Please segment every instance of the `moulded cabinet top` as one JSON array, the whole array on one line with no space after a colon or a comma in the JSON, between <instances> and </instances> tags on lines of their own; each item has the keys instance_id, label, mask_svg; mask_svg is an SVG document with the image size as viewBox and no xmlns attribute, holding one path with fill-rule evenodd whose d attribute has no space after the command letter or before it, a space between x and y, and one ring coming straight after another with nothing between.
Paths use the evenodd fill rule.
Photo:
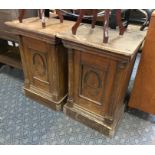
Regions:
<instances>
[{"instance_id":1,"label":"moulded cabinet top","mask_svg":"<svg viewBox=\"0 0 155 155\"><path fill-rule=\"evenodd\" d=\"M128 27L123 36L119 35L119 30L113 30L109 28L109 39L108 43L103 43L103 27L101 26L97 26L96 25L94 29L91 29L91 25L89 24L81 24L78 29L76 35L72 35L71 29L75 22L63 20L65 21L61 24L59 19L51 18L46 18L46 28L42 28L41 20L37 17L33 17L31 18L23 19L23 23L19 23L19 21L18 20L10 21L6 22L6 24L15 29L14 33L20 35L25 35L37 38L38 39L43 39L49 42L52 42L52 38L54 43L55 41L55 36L65 41L66 40L72 42L74 42L77 46L79 43L80 47L80 48L84 48L80 45L86 46L89 48L93 47L99 49L102 53L102 50L131 57L136 52L140 45L143 41L146 35L147 30L141 31L140 30L140 26L130 25Z\"/></svg>"},{"instance_id":2,"label":"moulded cabinet top","mask_svg":"<svg viewBox=\"0 0 155 155\"><path fill-rule=\"evenodd\" d=\"M16 31L13 32L17 35L30 35L28 36L35 35L36 37L43 36L49 38L55 38L56 33L61 32L63 32L67 30L67 29L71 29L72 25L73 27L74 22L70 21L63 20L65 21L62 23L61 24L59 19L51 18L45 18L46 23L46 27L44 28L42 28L41 18L40 20L39 17L31 17L33 18L29 18L23 19L23 22L21 23L20 24L18 20L16 20L5 22L5 24L11 27Z\"/></svg>"},{"instance_id":3,"label":"moulded cabinet top","mask_svg":"<svg viewBox=\"0 0 155 155\"><path fill-rule=\"evenodd\" d=\"M119 31L118 29L114 30L109 28L109 38L108 43L103 43L103 27L101 26L96 26L94 27L96 28L92 29L90 24L81 24L77 30L77 31L76 35L72 35L70 28L67 32L61 32L57 34L58 37L63 39L65 42L65 40L80 44L83 44L84 46L97 48L98 49L102 52L102 50L109 52L116 53L114 54L119 54L131 57L137 50L143 41L146 35L147 30L141 31L140 30L140 26L133 25L129 25L127 29L124 33L124 35L119 35ZM66 43L69 44L69 43L70 42Z\"/></svg>"}]
</instances>

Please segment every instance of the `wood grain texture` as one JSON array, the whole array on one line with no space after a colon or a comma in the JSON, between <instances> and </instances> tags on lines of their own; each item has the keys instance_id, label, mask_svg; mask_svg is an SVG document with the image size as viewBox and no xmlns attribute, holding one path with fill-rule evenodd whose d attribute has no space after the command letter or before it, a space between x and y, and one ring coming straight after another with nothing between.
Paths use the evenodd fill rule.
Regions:
<instances>
[{"instance_id":1,"label":"wood grain texture","mask_svg":"<svg viewBox=\"0 0 155 155\"><path fill-rule=\"evenodd\" d=\"M69 89L67 103L64 107L64 112L68 115L83 123L104 133L111 136L113 135L122 116L124 107L123 101L133 66L135 57L139 47L144 39L146 32L139 31L139 27L131 26L124 36L120 36L116 31L112 30L109 31L109 35L111 39L107 45L102 43L103 36L102 35L102 27L97 27L91 32L88 24L80 26L76 37L72 35L71 28L75 22L65 21L61 23L56 19L50 19L48 20L46 29L42 29L38 18L29 18L20 23L16 21L5 23L14 29L15 34L20 35L20 49L25 77L25 93L29 96L45 103L51 107L60 108L61 103L64 102ZM63 47L60 39L61 39L64 45ZM68 90L67 87L67 78L68 80ZM67 49L68 47L68 55L67 53ZM68 64L67 61L67 56L68 58Z\"/></svg>"},{"instance_id":2,"label":"wood grain texture","mask_svg":"<svg viewBox=\"0 0 155 155\"><path fill-rule=\"evenodd\" d=\"M119 36L118 31L111 29L109 31L109 39L108 43L103 43L103 31L102 26L97 26L93 29L91 29L91 25L89 24L83 24L80 26L79 27L76 35L72 35L72 33L70 29L69 30L64 32L64 33L61 32L57 34L57 38L58 37L63 39L74 43L75 42L80 44L81 45L86 45L92 47L92 48L101 49L100 52L105 51L103 50L108 51L115 54L115 53L118 54L125 56L134 56L138 44L138 47L142 42L145 36L147 31L139 31L140 26L130 25L122 37L120 34Z\"/></svg>"},{"instance_id":3,"label":"wood grain texture","mask_svg":"<svg viewBox=\"0 0 155 155\"><path fill-rule=\"evenodd\" d=\"M16 9L1 9L0 12L0 38L8 40L16 41L16 42L20 41L18 40L18 36L17 38L13 33L12 29L9 27L5 25L6 20L7 21L11 21L17 19L18 19L18 10ZM32 16L37 16L37 11L34 9L30 9L27 11L27 15L23 18L34 17Z\"/></svg>"},{"instance_id":4,"label":"wood grain texture","mask_svg":"<svg viewBox=\"0 0 155 155\"><path fill-rule=\"evenodd\" d=\"M45 42L43 42L39 40L26 37L22 36L24 37L21 37L22 47L22 58L24 62L24 68L26 73L25 78L26 76L26 83L24 88L27 95L43 102L47 104L51 107L56 110L61 110L62 103L63 103L67 95L67 74L68 74L66 69L67 67L67 50L60 44L56 46L54 46Z\"/></svg>"},{"instance_id":5,"label":"wood grain texture","mask_svg":"<svg viewBox=\"0 0 155 155\"><path fill-rule=\"evenodd\" d=\"M126 36L126 45L124 39L122 38L124 46L118 46L122 42L118 42L116 44L112 42L108 44L108 51L106 46L103 42L101 46L102 38L99 43L98 36L100 31L99 29L95 36L95 31L87 35L82 34L89 32L84 32L84 29L79 29L78 31L80 35L76 38L68 34L68 35L60 33L56 36L61 37L64 44L64 46L68 48L69 60L69 86L69 93L67 103L64 107L64 112L71 117L101 132L107 135L112 136L115 132L117 126L123 114L124 106L123 102L126 90L127 90L129 80L132 70L136 54L145 36L145 32L139 32L136 29ZM136 31L140 36L134 36ZM110 32L114 35L115 33L114 31ZM117 47L118 51L113 47ZM128 52L130 50L130 55ZM125 52L126 48L127 52Z\"/></svg>"},{"instance_id":6,"label":"wood grain texture","mask_svg":"<svg viewBox=\"0 0 155 155\"><path fill-rule=\"evenodd\" d=\"M135 108L143 111L148 113L155 114L155 81L154 83L155 75L155 12L153 12L148 30L148 31L144 45L143 49L142 50L142 54L136 77L134 84L134 85L129 103L129 107Z\"/></svg>"},{"instance_id":7,"label":"wood grain texture","mask_svg":"<svg viewBox=\"0 0 155 155\"><path fill-rule=\"evenodd\" d=\"M63 105L66 101L68 90L67 85L68 87L68 73L67 50L62 44L60 39L56 38L56 33L66 31L64 30L68 29L69 22L60 23L60 21L56 19L49 19L45 29L42 29L39 18L30 18L23 20L23 23L20 23L16 20L12 22L6 22L14 31L16 35L19 35L20 39L20 50L25 79L24 89L26 95L38 101L39 101L55 110L61 110Z\"/></svg>"},{"instance_id":8,"label":"wood grain texture","mask_svg":"<svg viewBox=\"0 0 155 155\"><path fill-rule=\"evenodd\" d=\"M60 33L67 31L71 28L74 23L75 22L67 21L66 20L62 23L60 23L60 20L52 18L45 18L46 24L46 28L42 28L39 17L31 17L33 18L28 18L23 20L23 23L19 23L19 21L17 20L5 22L6 25L13 28L15 36L20 34L20 35L24 34L24 36L35 38L37 37L39 40L43 40L47 42L55 44L55 42L54 42L56 34L62 32Z\"/></svg>"}]
</instances>

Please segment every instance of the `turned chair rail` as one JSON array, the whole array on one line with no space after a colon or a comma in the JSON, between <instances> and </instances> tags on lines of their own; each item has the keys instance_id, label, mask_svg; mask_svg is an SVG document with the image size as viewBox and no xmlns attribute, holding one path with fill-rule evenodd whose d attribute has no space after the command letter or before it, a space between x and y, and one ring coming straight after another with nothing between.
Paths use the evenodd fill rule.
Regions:
<instances>
[{"instance_id":1,"label":"turned chair rail","mask_svg":"<svg viewBox=\"0 0 155 155\"><path fill-rule=\"evenodd\" d=\"M45 9L38 9L38 15L42 22L42 27L45 28L46 27L45 18ZM18 18L20 23L24 22L23 21L24 16L26 12L26 10L24 9L19 9L19 17ZM60 20L60 23L63 23L63 16L60 10L58 9L56 9L56 13L57 13Z\"/></svg>"},{"instance_id":2,"label":"turned chair rail","mask_svg":"<svg viewBox=\"0 0 155 155\"><path fill-rule=\"evenodd\" d=\"M106 9L105 11L104 9L103 26L103 41L104 43L108 43L108 38L109 38L108 34L109 20L110 13L110 9ZM75 35L76 35L77 30L80 25L85 14L86 9L81 9L78 11L80 11L79 15L75 24L73 25L72 30L72 34ZM119 26L119 34L122 35L124 34L125 28L123 25L121 18L121 9L116 9L116 15L115 13L117 25ZM46 27L45 18L45 9L39 9L38 12L39 18L41 19L42 23L42 27L44 28ZM91 27L94 28L95 28L95 26L98 14L98 10L97 9L93 9L92 12L92 20ZM24 15L25 15L26 10L24 9L20 9L19 12L19 22L22 23ZM56 9L56 13L58 14L60 21L60 23L63 23L63 19L64 19L62 14L60 10L58 9Z\"/></svg>"},{"instance_id":3,"label":"turned chair rail","mask_svg":"<svg viewBox=\"0 0 155 155\"><path fill-rule=\"evenodd\" d=\"M103 24L103 42L106 43L108 42L108 37L109 39L108 33L109 19L110 13L110 9L106 9L104 13ZM85 13L85 9L80 9L80 12L77 20L75 24L73 25L72 30L72 34L75 35L76 35L77 30L80 24L81 23ZM119 27L119 34L122 35L124 34L125 28L123 25L121 18L121 9L117 9L116 12L116 20L117 24ZM91 27L94 28L95 28L95 25L96 23L98 10L97 9L93 9L92 12L93 15Z\"/></svg>"}]
</instances>

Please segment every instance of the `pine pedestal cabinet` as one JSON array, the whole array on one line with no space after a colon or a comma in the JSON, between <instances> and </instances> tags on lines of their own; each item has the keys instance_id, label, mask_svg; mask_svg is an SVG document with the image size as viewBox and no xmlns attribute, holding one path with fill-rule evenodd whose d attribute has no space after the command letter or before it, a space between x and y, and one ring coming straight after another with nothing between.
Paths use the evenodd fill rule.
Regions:
<instances>
[{"instance_id":1,"label":"pine pedestal cabinet","mask_svg":"<svg viewBox=\"0 0 155 155\"><path fill-rule=\"evenodd\" d=\"M124 111L124 106L123 102L126 91L132 70L136 54L141 44L144 39L146 32L139 31L139 27L129 26L129 29L125 32L124 36L119 36L118 32L110 29L109 34L109 44L102 44L103 38L102 34L103 32L102 27L97 27L91 31L89 25L83 24L85 25L80 26L76 36L72 36L71 31L64 33L59 33L57 37L61 38L65 47L68 48L68 66L69 70L68 79L68 86L69 92L67 102L64 106L64 110L65 114L99 131L100 132L110 136L112 136L114 133L118 123L121 118Z\"/></svg>"},{"instance_id":2,"label":"pine pedestal cabinet","mask_svg":"<svg viewBox=\"0 0 155 155\"><path fill-rule=\"evenodd\" d=\"M11 22L7 22L6 24L13 28L15 34L19 36L20 44L20 50L25 79L24 90L26 95L36 100L40 101L46 105L56 110L61 110L62 106L65 101L68 92L67 87L68 72L67 71L67 50L62 44L60 40L56 38L56 33L67 30L65 29L70 29L74 23L66 21L64 23L60 23L60 20L54 19L49 19L46 23L47 25L45 29L42 28L41 21L37 17L33 18L29 18L22 21L24 22L20 24L18 20Z\"/></svg>"}]
</instances>

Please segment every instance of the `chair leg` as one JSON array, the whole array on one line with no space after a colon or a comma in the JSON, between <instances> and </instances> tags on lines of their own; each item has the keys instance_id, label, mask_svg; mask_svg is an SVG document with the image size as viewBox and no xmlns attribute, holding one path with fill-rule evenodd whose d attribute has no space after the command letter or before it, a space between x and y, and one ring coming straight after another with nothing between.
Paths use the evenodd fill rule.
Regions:
<instances>
[{"instance_id":1,"label":"chair leg","mask_svg":"<svg viewBox=\"0 0 155 155\"><path fill-rule=\"evenodd\" d=\"M97 9L95 9L94 8L93 13L92 26L92 28L95 28L95 26L97 18Z\"/></svg>"},{"instance_id":2,"label":"chair leg","mask_svg":"<svg viewBox=\"0 0 155 155\"><path fill-rule=\"evenodd\" d=\"M45 19L45 15L44 11L46 10L42 9L40 10L41 12L41 16L42 24L42 28L45 28L46 26Z\"/></svg>"},{"instance_id":3,"label":"chair leg","mask_svg":"<svg viewBox=\"0 0 155 155\"><path fill-rule=\"evenodd\" d=\"M72 34L74 34L75 35L78 27L79 27L80 24L84 15L84 11L85 13L84 9L80 9L80 13L78 18L75 24L73 25L72 30Z\"/></svg>"},{"instance_id":4,"label":"chair leg","mask_svg":"<svg viewBox=\"0 0 155 155\"><path fill-rule=\"evenodd\" d=\"M127 22L125 26L125 28L127 28L129 24L130 20L129 22L131 13L132 10L130 9L128 9L125 14L125 19Z\"/></svg>"},{"instance_id":5,"label":"chair leg","mask_svg":"<svg viewBox=\"0 0 155 155\"><path fill-rule=\"evenodd\" d=\"M108 37L109 39L108 32L109 22L109 18L110 10L108 9L105 10L104 20L103 33L103 42L106 43L108 42Z\"/></svg>"},{"instance_id":6,"label":"chair leg","mask_svg":"<svg viewBox=\"0 0 155 155\"><path fill-rule=\"evenodd\" d=\"M27 10L23 9L19 9L19 17L18 18L20 23L22 23L23 18L25 14L25 11Z\"/></svg>"},{"instance_id":7,"label":"chair leg","mask_svg":"<svg viewBox=\"0 0 155 155\"><path fill-rule=\"evenodd\" d=\"M124 34L125 29L122 22L121 17L121 9L117 9L116 12L116 18L117 24L119 27L119 34L122 35Z\"/></svg>"},{"instance_id":8,"label":"chair leg","mask_svg":"<svg viewBox=\"0 0 155 155\"><path fill-rule=\"evenodd\" d=\"M63 23L63 19L64 19L62 14L60 10L58 9L56 9L56 13L58 14L60 21L60 23Z\"/></svg>"}]
</instances>

